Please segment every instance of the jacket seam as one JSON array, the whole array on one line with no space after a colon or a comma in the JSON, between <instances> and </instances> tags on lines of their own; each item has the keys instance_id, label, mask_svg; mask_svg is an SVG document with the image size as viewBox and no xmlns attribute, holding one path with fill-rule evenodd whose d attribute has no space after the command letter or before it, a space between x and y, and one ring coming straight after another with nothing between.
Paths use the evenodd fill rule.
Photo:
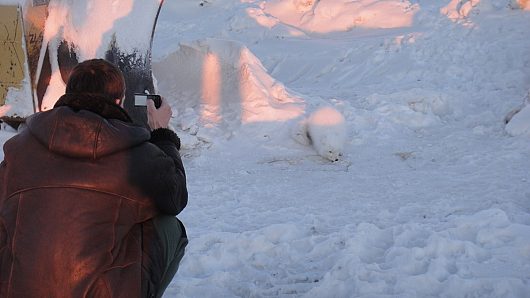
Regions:
<instances>
[{"instance_id":1,"label":"jacket seam","mask_svg":"<svg viewBox=\"0 0 530 298\"><path fill-rule=\"evenodd\" d=\"M6 223L4 219L0 217L0 226L5 227L3 228L7 230L7 228ZM6 237L7 239L7 235L6 233Z\"/></svg>"},{"instance_id":2,"label":"jacket seam","mask_svg":"<svg viewBox=\"0 0 530 298\"><path fill-rule=\"evenodd\" d=\"M52 134L50 140L50 142L48 146L48 150L50 150L51 151L53 146L55 133L57 129L58 121L58 117L55 117L55 120L53 129Z\"/></svg>"},{"instance_id":3,"label":"jacket seam","mask_svg":"<svg viewBox=\"0 0 530 298\"><path fill-rule=\"evenodd\" d=\"M103 282L106 288L108 296L110 297L112 293L111 289L110 291L110 286L107 280L105 279L103 279Z\"/></svg>"},{"instance_id":4,"label":"jacket seam","mask_svg":"<svg viewBox=\"0 0 530 298\"><path fill-rule=\"evenodd\" d=\"M14 266L15 258L16 239L18 230L19 229L15 228L12 241L11 248L11 252L12 256L11 261L11 266L10 270L9 277L7 292L7 297L10 297L11 292L12 288L12 283ZM17 215L15 225L15 227L18 227L19 223L20 214L20 210L22 202L22 194L20 194L20 198L18 202L17 209Z\"/></svg>"},{"instance_id":5,"label":"jacket seam","mask_svg":"<svg viewBox=\"0 0 530 298\"><path fill-rule=\"evenodd\" d=\"M116 246L116 224L117 224L121 209L123 200L120 200L119 205L115 213L113 224L113 233L112 238L113 236L112 243L112 247L109 253L111 255L112 259L114 258L113 253L114 249Z\"/></svg>"},{"instance_id":6,"label":"jacket seam","mask_svg":"<svg viewBox=\"0 0 530 298\"><path fill-rule=\"evenodd\" d=\"M3 254L4 250L8 250L10 245L10 241L6 226L4 221L0 218L0 239L1 237L1 233L5 233L5 241L4 243L0 243L0 256ZM1 238L0 240L1 242Z\"/></svg>"},{"instance_id":7,"label":"jacket seam","mask_svg":"<svg viewBox=\"0 0 530 298\"><path fill-rule=\"evenodd\" d=\"M96 192L114 196L133 202L143 205L149 205L149 203L147 203L132 199L128 197L112 192L108 191L104 191L88 187L74 186L62 186L58 185L60 186L44 186L25 188L12 193L12 194L8 195L6 201L7 201L11 199L15 196L19 194L21 194L28 191L39 189L57 189L62 188L73 189L77 189Z\"/></svg>"},{"instance_id":8,"label":"jacket seam","mask_svg":"<svg viewBox=\"0 0 530 298\"><path fill-rule=\"evenodd\" d=\"M105 273L114 269L120 269L128 267L135 264L140 263L136 261L135 262L131 262L121 265L117 266L113 266L108 268L104 271Z\"/></svg>"},{"instance_id":9,"label":"jacket seam","mask_svg":"<svg viewBox=\"0 0 530 298\"><path fill-rule=\"evenodd\" d=\"M96 136L94 140L93 151L93 159L96 159L97 157L97 147L98 141L102 126L102 122L101 120L98 124L98 126L96 132Z\"/></svg>"}]
</instances>

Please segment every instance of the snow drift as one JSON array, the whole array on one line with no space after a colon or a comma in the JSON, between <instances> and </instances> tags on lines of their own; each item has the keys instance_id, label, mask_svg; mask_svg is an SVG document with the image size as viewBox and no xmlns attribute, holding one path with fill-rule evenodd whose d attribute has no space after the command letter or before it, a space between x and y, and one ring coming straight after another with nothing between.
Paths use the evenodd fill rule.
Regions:
<instances>
[{"instance_id":1,"label":"snow drift","mask_svg":"<svg viewBox=\"0 0 530 298\"><path fill-rule=\"evenodd\" d=\"M385 1L369 0L353 1L331 0L295 0L291 1L275 0L266 2L258 9L249 10L249 15L255 18L257 22L266 27L271 27L279 24L283 24L305 32L323 33L348 31L354 28L389 28L410 27L413 22L413 18L415 14L419 9L419 5L406 1L387 0Z\"/></svg>"},{"instance_id":2,"label":"snow drift","mask_svg":"<svg viewBox=\"0 0 530 298\"><path fill-rule=\"evenodd\" d=\"M177 126L184 130L188 130L194 126L232 130L243 124L259 122L281 122L300 116L304 111L304 102L302 98L288 91L283 84L271 77L258 59L242 44L237 42L217 39L205 39L187 43L181 43L178 50L157 62L153 64L153 72L157 80L159 92L170 100L173 106L183 116L178 119Z\"/></svg>"}]
</instances>

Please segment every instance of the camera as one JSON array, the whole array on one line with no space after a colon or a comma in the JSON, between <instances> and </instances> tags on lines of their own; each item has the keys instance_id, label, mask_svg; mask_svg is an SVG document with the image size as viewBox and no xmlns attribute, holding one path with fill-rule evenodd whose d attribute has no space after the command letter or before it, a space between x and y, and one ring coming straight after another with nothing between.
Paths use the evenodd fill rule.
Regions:
<instances>
[{"instance_id":1,"label":"camera","mask_svg":"<svg viewBox=\"0 0 530 298\"><path fill-rule=\"evenodd\" d=\"M149 99L153 100L156 108L158 109L161 105L162 103L161 96L156 94L134 94L134 98L135 106L147 106L147 99Z\"/></svg>"}]
</instances>

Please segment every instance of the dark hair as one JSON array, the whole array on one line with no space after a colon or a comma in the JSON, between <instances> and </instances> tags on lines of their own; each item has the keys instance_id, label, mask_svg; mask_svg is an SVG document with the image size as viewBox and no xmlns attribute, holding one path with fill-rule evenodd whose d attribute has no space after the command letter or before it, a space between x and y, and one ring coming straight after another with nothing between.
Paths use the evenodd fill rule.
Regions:
<instances>
[{"instance_id":1,"label":"dark hair","mask_svg":"<svg viewBox=\"0 0 530 298\"><path fill-rule=\"evenodd\" d=\"M66 93L77 94L82 93L101 94L112 99L119 99L123 98L125 91L125 81L122 72L115 66L109 62L103 59L90 59L79 64L71 71L66 88Z\"/></svg>"}]
</instances>

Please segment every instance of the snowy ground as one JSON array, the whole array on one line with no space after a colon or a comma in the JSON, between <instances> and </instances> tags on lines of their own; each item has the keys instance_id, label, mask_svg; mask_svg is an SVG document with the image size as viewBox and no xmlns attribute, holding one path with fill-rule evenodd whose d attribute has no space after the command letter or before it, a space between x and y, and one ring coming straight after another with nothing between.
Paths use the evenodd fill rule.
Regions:
<instances>
[{"instance_id":1,"label":"snowy ground","mask_svg":"<svg viewBox=\"0 0 530 298\"><path fill-rule=\"evenodd\" d=\"M504 118L511 110L523 104L530 88L530 9L513 9L516 0L449 1L423 0L399 1L285 0L266 1L244 0L186 0L165 2L159 21L154 46L154 69L160 93L170 100L177 114L172 123L182 137L184 162L187 169L190 197L188 208L179 216L187 227L190 240L186 255L166 297L530 297L530 134L511 136L505 131ZM299 121L321 106L332 106L343 113L349 131L342 160L332 163L317 155L313 148L294 141L289 130ZM13 133L1 131L0 143Z\"/></svg>"}]
</instances>

